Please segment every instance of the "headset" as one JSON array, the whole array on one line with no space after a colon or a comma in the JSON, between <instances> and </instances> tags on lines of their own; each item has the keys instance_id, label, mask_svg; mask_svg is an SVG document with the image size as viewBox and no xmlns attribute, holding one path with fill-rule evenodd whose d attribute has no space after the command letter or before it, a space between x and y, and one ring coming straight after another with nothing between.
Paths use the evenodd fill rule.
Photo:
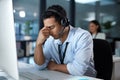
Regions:
<instances>
[{"instance_id":1,"label":"headset","mask_svg":"<svg viewBox=\"0 0 120 80\"><path fill-rule=\"evenodd\" d=\"M54 9L49 9L46 11L51 12L58 14L58 15L63 18L61 20L60 23L63 27L65 27L69 26L69 22L68 18L62 15L61 13Z\"/></svg>"}]
</instances>

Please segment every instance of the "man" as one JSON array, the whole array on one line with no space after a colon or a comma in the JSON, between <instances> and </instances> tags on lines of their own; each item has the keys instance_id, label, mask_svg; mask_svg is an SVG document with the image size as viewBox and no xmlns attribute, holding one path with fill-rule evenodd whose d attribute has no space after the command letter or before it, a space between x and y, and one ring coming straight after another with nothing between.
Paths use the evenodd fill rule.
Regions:
<instances>
[{"instance_id":1,"label":"man","mask_svg":"<svg viewBox=\"0 0 120 80\"><path fill-rule=\"evenodd\" d=\"M36 42L36 45L34 57L35 63L40 67L38 68L43 69L47 67L49 70L53 70L62 72L74 75L80 75L95 76L95 73L93 59L93 44L91 36L88 32L80 28L73 28L69 23L68 19L67 19L65 10L60 6L58 5L51 5L46 11L43 16L43 20L44 26L40 31Z\"/></svg>"}]
</instances>

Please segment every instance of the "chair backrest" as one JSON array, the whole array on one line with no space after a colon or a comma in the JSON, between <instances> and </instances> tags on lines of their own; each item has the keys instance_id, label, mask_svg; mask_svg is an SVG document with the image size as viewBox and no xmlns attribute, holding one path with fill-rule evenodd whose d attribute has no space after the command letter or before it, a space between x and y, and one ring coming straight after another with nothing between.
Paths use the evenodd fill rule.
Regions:
<instances>
[{"instance_id":1,"label":"chair backrest","mask_svg":"<svg viewBox=\"0 0 120 80\"><path fill-rule=\"evenodd\" d=\"M106 40L98 39L93 39L93 46L94 56L95 68L97 72L97 76L95 77L100 78L106 80L111 80L112 72L113 63L112 54L112 50L110 45Z\"/></svg>"}]
</instances>

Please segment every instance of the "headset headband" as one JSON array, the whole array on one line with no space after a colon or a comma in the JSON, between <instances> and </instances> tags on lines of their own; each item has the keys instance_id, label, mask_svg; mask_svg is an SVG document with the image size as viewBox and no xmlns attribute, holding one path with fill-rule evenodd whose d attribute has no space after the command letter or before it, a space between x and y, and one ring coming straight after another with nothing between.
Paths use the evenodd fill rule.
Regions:
<instances>
[{"instance_id":1,"label":"headset headband","mask_svg":"<svg viewBox=\"0 0 120 80\"><path fill-rule=\"evenodd\" d=\"M51 9L46 10L52 12L53 12L57 14L61 17L62 17L61 24L62 26L67 27L69 24L69 22L66 16L64 16L59 12L57 10Z\"/></svg>"},{"instance_id":2,"label":"headset headband","mask_svg":"<svg viewBox=\"0 0 120 80\"><path fill-rule=\"evenodd\" d=\"M65 16L64 16L59 12L53 9L48 9L47 11L53 12L56 13L63 18L65 18Z\"/></svg>"}]
</instances>

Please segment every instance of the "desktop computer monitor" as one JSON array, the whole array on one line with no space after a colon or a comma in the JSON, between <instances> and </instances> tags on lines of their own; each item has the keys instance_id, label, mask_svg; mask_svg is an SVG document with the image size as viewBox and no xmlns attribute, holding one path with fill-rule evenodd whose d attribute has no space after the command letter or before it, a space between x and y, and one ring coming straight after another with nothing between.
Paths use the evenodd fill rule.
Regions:
<instances>
[{"instance_id":1,"label":"desktop computer monitor","mask_svg":"<svg viewBox=\"0 0 120 80\"><path fill-rule=\"evenodd\" d=\"M18 74L17 59L16 46L15 42L16 43L15 37L14 24L13 11L12 0L0 0L0 69L2 69L8 74L16 80L20 79L19 78Z\"/></svg>"},{"instance_id":2,"label":"desktop computer monitor","mask_svg":"<svg viewBox=\"0 0 120 80\"><path fill-rule=\"evenodd\" d=\"M115 42L115 55L120 57L120 39L116 39Z\"/></svg>"},{"instance_id":3,"label":"desktop computer monitor","mask_svg":"<svg viewBox=\"0 0 120 80\"><path fill-rule=\"evenodd\" d=\"M20 79L25 80L49 80L45 78L34 74L35 73L25 72L20 73L20 77L19 75L17 58L16 45L15 33L14 26L13 10L12 1L13 0L0 0L0 80L9 80L9 78L12 79L10 78L12 77L14 80L20 80L18 79L22 80ZM7 73L8 74L8 75L6 75L4 76L3 74L1 77L1 72L3 72L3 71ZM11 77L10 77L7 76L10 75L8 76L12 76Z\"/></svg>"}]
</instances>

